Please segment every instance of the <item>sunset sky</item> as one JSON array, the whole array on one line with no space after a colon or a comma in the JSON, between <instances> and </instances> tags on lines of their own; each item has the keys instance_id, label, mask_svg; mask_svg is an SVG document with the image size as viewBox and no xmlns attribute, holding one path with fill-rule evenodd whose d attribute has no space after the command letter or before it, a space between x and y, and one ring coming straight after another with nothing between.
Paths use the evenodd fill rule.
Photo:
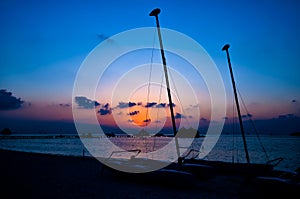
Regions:
<instances>
[{"instance_id":1,"label":"sunset sky","mask_svg":"<svg viewBox=\"0 0 300 199\"><path fill-rule=\"evenodd\" d=\"M155 27L155 18L147 16L151 10L158 7L162 10L159 16L161 27L171 29L182 33L199 43L205 50L217 66L225 86L227 106L227 114L223 117L232 117L233 95L225 52L220 51L225 43L232 45L229 50L237 85L249 112L254 120L285 119L292 119L300 117L300 49L300 3L296 0L279 0L241 1L233 0L223 1L219 0L205 1L192 0L182 1L161 0L91 1L0 1L0 21L1 25L0 40L0 90L0 128L8 127L17 131L22 131L17 126L21 122L30 129L37 131L47 131L43 125L31 125L45 121L72 122L72 100L82 112L82 120L89 123L88 111L94 111L101 124L142 128L144 118L137 116L149 114L151 127L164 124L169 116L168 104L161 65L161 59L159 50L147 49L129 53L122 56L109 66L97 87L95 98L83 95L72 98L74 82L81 65L90 53L102 42L108 42L112 45L116 44L110 37L131 29L147 27ZM167 51L166 56L171 75L171 88L173 89L176 118L188 123L197 123L210 120L211 112L209 94L204 81L187 61ZM151 95L147 96L148 84L138 85L128 92L122 86L133 85L140 80L148 81L151 56L153 63L151 80L157 83L151 85ZM159 39L154 33L156 45ZM131 97L123 98L129 92ZM193 92L194 96L187 94ZM243 108L243 114L247 114Z\"/></svg>"}]
</instances>

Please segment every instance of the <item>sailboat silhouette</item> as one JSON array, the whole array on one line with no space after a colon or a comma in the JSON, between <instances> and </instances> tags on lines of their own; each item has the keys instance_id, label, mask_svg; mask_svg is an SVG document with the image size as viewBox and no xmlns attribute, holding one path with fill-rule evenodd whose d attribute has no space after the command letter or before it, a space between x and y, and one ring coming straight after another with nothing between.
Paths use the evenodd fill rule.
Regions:
<instances>
[{"instance_id":1,"label":"sailboat silhouette","mask_svg":"<svg viewBox=\"0 0 300 199\"><path fill-rule=\"evenodd\" d=\"M143 159L139 159L138 156L141 150L133 150L137 153L131 159L122 161L118 160L113 160L110 156L106 161L110 164L116 164L130 167L134 167L134 173L143 173L147 170L147 176L152 175L158 177L165 176L179 178L190 178L214 175L237 175L251 177L258 179L280 181L284 180L280 176L288 173L295 179L297 175L299 177L299 173L295 172L283 171L274 168L282 161L282 158L277 158L273 160L269 161L264 164L252 163L250 161L241 113L240 110L236 87L229 55L229 44L224 45L221 51L226 51L233 89L238 115L243 141L247 163L242 163L218 161L211 161L200 159L196 156L189 158L189 154L195 151L200 153L200 150L190 149L184 156L180 154L180 148L177 135L178 131L176 128L173 103L170 89L167 64L164 51L158 16L160 12L159 7L150 12L149 16L154 16L156 20L157 30L160 45L160 49L166 84L172 123L172 128L175 142L177 157L177 162L167 162L163 168L159 168L161 165L159 160ZM160 165L156 169L149 173L147 169L148 164L155 169L155 165ZM297 183L299 184L299 178Z\"/></svg>"}]
</instances>

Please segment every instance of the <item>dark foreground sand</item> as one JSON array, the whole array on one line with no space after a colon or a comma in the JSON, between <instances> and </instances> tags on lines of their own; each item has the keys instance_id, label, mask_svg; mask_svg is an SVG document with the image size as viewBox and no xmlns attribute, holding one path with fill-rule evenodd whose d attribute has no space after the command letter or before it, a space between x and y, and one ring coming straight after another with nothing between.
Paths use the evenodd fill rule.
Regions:
<instances>
[{"instance_id":1,"label":"dark foreground sand","mask_svg":"<svg viewBox=\"0 0 300 199\"><path fill-rule=\"evenodd\" d=\"M217 176L208 178L196 179L185 179L180 182L173 179L164 179L160 177L149 179L142 175L130 175L120 176L107 169L102 170L102 164L96 160L92 158L70 157L19 152L0 150L0 199L13 198L52 198L56 199L63 198L143 198L240 198L278 198L282 196L285 198L292 198L292 194L289 190L269 188L256 183L251 179L247 179L235 176L236 177Z\"/></svg>"}]
</instances>

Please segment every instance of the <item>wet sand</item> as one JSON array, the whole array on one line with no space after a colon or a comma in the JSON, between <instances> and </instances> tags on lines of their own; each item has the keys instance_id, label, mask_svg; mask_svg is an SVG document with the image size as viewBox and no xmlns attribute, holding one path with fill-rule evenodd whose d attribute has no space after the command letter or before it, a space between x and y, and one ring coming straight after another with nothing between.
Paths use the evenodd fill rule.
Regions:
<instances>
[{"instance_id":1,"label":"wet sand","mask_svg":"<svg viewBox=\"0 0 300 199\"><path fill-rule=\"evenodd\" d=\"M72 157L31 153L0 150L0 177L1 181L0 188L0 198L53 198L57 199L62 198L143 198L219 198L262 198L266 197L284 195L284 198L292 198L293 193L283 190L272 190L253 182L253 179L249 179L238 176L217 176L206 178L167 179L160 176L156 176L148 178L144 175L130 174L122 175L115 173L108 169L103 169L103 165L94 158Z\"/></svg>"}]
</instances>

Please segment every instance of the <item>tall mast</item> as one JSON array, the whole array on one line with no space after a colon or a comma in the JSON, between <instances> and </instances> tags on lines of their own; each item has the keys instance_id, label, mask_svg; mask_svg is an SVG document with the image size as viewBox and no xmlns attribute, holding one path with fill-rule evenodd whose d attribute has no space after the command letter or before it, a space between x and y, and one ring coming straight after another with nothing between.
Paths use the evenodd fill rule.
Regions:
<instances>
[{"instance_id":1,"label":"tall mast","mask_svg":"<svg viewBox=\"0 0 300 199\"><path fill-rule=\"evenodd\" d=\"M228 44L227 44L223 46L222 51L226 51L228 62L228 64L230 72L234 93L236 104L238 115L241 131L243 140L244 148L246 156L247 163L251 163L250 162L248 151L247 144L246 142L244 129L241 115L240 110L238 98L236 88L235 82L231 65L231 63L228 48L229 50L230 45Z\"/></svg>"},{"instance_id":2,"label":"tall mast","mask_svg":"<svg viewBox=\"0 0 300 199\"><path fill-rule=\"evenodd\" d=\"M168 97L170 110L172 123L173 132L175 139L176 148L178 159L178 163L181 164L181 161L179 147L178 141L176 136L177 132L174 114L173 105L171 94L169 81L167 67L165 55L162 41L162 37L161 35L159 22L158 17L159 12L160 14L160 10L161 9L157 8L153 10L152 10L149 16L154 16L156 20L157 30L159 39L161 55L162 59L165 77L166 82L167 90Z\"/></svg>"}]
</instances>

